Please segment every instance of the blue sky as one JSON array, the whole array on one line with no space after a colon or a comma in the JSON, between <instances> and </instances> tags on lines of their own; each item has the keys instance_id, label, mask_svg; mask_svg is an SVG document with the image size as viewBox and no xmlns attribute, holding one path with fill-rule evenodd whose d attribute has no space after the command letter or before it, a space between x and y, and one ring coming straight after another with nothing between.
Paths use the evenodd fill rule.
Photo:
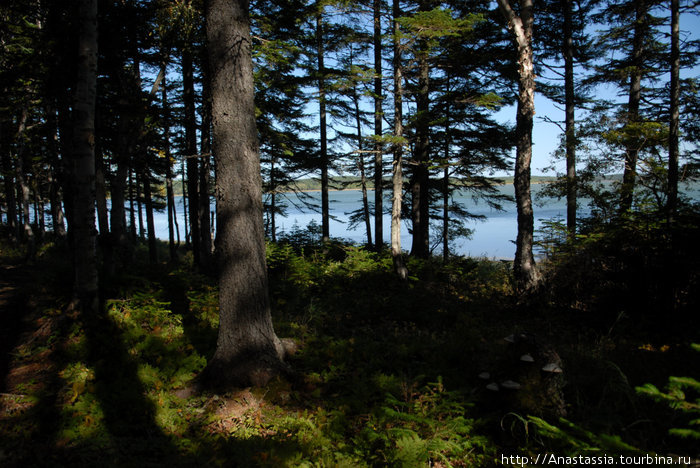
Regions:
<instances>
[{"instance_id":1,"label":"blue sky","mask_svg":"<svg viewBox=\"0 0 700 468\"><path fill-rule=\"evenodd\" d=\"M563 121L564 113L562 109L558 109L553 103L540 94L536 93L535 102L536 113L533 132L533 156L531 167L533 175L556 175L552 172L545 173L544 169L552 165L552 155L558 144L561 132L557 125L543 120L544 116L556 121ZM700 18L697 14L681 14L680 25L682 39L693 40L700 39ZM515 106L511 106L501 109L497 114L497 120L515 123ZM598 97L613 99L618 91L615 87L609 85L600 87L596 90ZM699 77L700 73L700 67L695 67L693 70L681 70L681 78ZM558 172L565 172L565 164L562 160L555 165ZM502 176L513 174L498 174Z\"/></svg>"}]
</instances>

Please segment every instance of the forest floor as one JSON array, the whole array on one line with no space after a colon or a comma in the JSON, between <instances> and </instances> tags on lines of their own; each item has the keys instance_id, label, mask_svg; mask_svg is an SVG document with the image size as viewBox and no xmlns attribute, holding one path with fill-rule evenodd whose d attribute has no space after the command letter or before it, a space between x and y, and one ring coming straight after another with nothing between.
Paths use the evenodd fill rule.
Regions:
<instances>
[{"instance_id":1,"label":"forest floor","mask_svg":"<svg viewBox=\"0 0 700 468\"><path fill-rule=\"evenodd\" d=\"M183 266L135 264L114 276L104 288L104 314L87 319L70 310L70 268L66 256L56 247L43 250L33 266L24 265L4 248L0 257L0 379L0 466L428 466L500 466L503 455L634 453L687 454L697 457L692 445L669 437L668 430L684 420L666 406L636 393L634 388L649 382L662 389L670 375L686 375L700 368L700 361L685 339L653 339L626 323L623 317L611 316L604 325L591 326L585 317L549 309L545 301L517 302L511 291L508 263L466 259L445 265L435 262L409 262L412 278L404 284L391 273L391 258L342 244L322 251L270 244L268 258L273 316L278 336L294 338L300 349L289 361L302 378L295 385L278 378L262 388L234 389L224 394L192 393L187 389L214 351L218 321L216 282ZM564 370L560 375L541 372L541 366L555 363ZM507 380L520 384L520 390L508 390ZM491 383L498 383L499 391L487 390ZM531 354L535 364L520 359Z\"/></svg>"}]
</instances>

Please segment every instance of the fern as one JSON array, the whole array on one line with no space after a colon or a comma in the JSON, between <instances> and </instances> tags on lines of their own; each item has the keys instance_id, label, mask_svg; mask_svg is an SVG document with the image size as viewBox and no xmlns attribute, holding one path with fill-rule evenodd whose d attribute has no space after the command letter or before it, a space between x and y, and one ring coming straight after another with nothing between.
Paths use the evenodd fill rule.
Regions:
<instances>
[{"instance_id":1,"label":"fern","mask_svg":"<svg viewBox=\"0 0 700 468\"><path fill-rule=\"evenodd\" d=\"M700 417L700 382L691 377L681 377L671 376L666 387L666 392L662 391L652 384L648 383L642 386L636 387L636 391L640 394L645 395L655 400L666 404L675 411L684 416L684 420L690 418L687 423L687 427L678 427L669 429L669 434L685 439L700 440ZM700 345L693 343L692 348L697 351L700 351ZM694 393L694 398L689 395Z\"/></svg>"}]
</instances>

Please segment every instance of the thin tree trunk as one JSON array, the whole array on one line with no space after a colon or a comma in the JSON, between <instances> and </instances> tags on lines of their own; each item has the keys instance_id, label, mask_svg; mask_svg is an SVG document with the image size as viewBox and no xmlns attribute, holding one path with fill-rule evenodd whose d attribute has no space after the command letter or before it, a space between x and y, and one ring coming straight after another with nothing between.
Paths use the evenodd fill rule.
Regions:
<instances>
[{"instance_id":1,"label":"thin tree trunk","mask_svg":"<svg viewBox=\"0 0 700 468\"><path fill-rule=\"evenodd\" d=\"M185 177L185 164L184 159L181 164L182 188L183 192L182 196L183 204L184 226L185 232L185 244L186 248L189 248L191 244L190 241L190 237L188 217L189 209L188 202L189 204L188 190Z\"/></svg>"},{"instance_id":2,"label":"thin tree trunk","mask_svg":"<svg viewBox=\"0 0 700 468\"><path fill-rule=\"evenodd\" d=\"M679 167L679 108L680 90L679 81L680 59L679 34L679 0L671 0L671 59L670 104L669 143L668 193L668 205L669 219L673 219L677 207L678 199Z\"/></svg>"},{"instance_id":3,"label":"thin tree trunk","mask_svg":"<svg viewBox=\"0 0 700 468\"><path fill-rule=\"evenodd\" d=\"M216 159L217 225L218 234L216 239L219 264L219 299L220 321L216 352L204 372L209 381L218 386L240 386L263 385L283 368L283 347L273 328L270 311L264 237L261 172L255 118L254 90L250 32L247 0L209 0L206 12L208 45L211 67L212 115L214 134L214 154Z\"/></svg>"},{"instance_id":4,"label":"thin tree trunk","mask_svg":"<svg viewBox=\"0 0 700 468\"><path fill-rule=\"evenodd\" d=\"M197 269L201 266L200 256L201 252L201 234L199 222L199 177L197 151L194 78L193 61L190 50L186 46L182 55L183 82L184 90L185 124L185 150L187 157L187 191L189 206L190 235L192 246L194 264Z\"/></svg>"},{"instance_id":5,"label":"thin tree trunk","mask_svg":"<svg viewBox=\"0 0 700 468\"><path fill-rule=\"evenodd\" d=\"M103 157L97 145L95 147L95 191L99 232L98 239L98 245L103 257L103 269L106 275L112 276L115 270L113 251L114 251L113 237L110 233L109 224L109 215L107 207L107 196L106 192Z\"/></svg>"},{"instance_id":6,"label":"thin tree trunk","mask_svg":"<svg viewBox=\"0 0 700 468\"><path fill-rule=\"evenodd\" d=\"M58 120L57 111L52 105L47 107L48 120L50 127L50 131L48 144L50 153L50 163L51 167L46 178L49 185L49 197L51 208L52 225L55 236L61 238L65 236L65 228L64 215L61 200L60 186L58 179L55 175L61 172L59 156Z\"/></svg>"},{"instance_id":7,"label":"thin tree trunk","mask_svg":"<svg viewBox=\"0 0 700 468\"><path fill-rule=\"evenodd\" d=\"M109 243L106 238L109 236L109 227L107 203L107 197L104 172L104 164L102 156L98 148L96 146L95 153L95 176L96 198L97 213L99 233L100 243L103 244Z\"/></svg>"},{"instance_id":8,"label":"thin tree trunk","mask_svg":"<svg viewBox=\"0 0 700 468\"><path fill-rule=\"evenodd\" d=\"M373 248L369 205L367 190L367 182L365 170L363 147L362 141L361 118L359 103L359 97L357 93L357 87L353 85L353 100L355 111L356 130L358 154L358 168L360 173L362 197L363 215L366 231L368 248Z\"/></svg>"},{"instance_id":9,"label":"thin tree trunk","mask_svg":"<svg viewBox=\"0 0 700 468\"><path fill-rule=\"evenodd\" d=\"M201 135L201 166L199 172L199 200L200 204L199 209L199 218L201 233L201 251L200 256L202 265L208 270L212 253L211 223L210 212L210 197L209 193L211 166L210 162L211 158L211 97L209 77L209 63L206 50L203 48L202 59L202 97L203 101Z\"/></svg>"},{"instance_id":10,"label":"thin tree trunk","mask_svg":"<svg viewBox=\"0 0 700 468\"><path fill-rule=\"evenodd\" d=\"M71 176L73 172L72 143L73 145L73 127L70 116L70 107L71 105L69 97L66 93L59 93L58 101L58 122L60 141L61 160L59 161L60 167L60 177L59 182L62 188L63 194L64 211L67 228L66 234L67 238L67 245L72 247L73 243L72 230L70 226L73 221L73 209L74 191L73 182Z\"/></svg>"},{"instance_id":11,"label":"thin tree trunk","mask_svg":"<svg viewBox=\"0 0 700 468\"><path fill-rule=\"evenodd\" d=\"M448 101L445 105L445 125L444 148L443 147L444 154L443 187L442 185L443 219L443 262L446 263L449 258L449 197L450 191L449 172L450 150L450 107ZM450 93L450 76L448 72L446 79L446 91Z\"/></svg>"},{"instance_id":12,"label":"thin tree trunk","mask_svg":"<svg viewBox=\"0 0 700 468\"><path fill-rule=\"evenodd\" d=\"M563 53L564 57L565 99L565 140L566 158L567 222L567 230L569 235L572 240L576 234L577 200L576 161L575 103L574 58L572 7L573 0L561 0L564 14L564 48Z\"/></svg>"},{"instance_id":13,"label":"thin tree trunk","mask_svg":"<svg viewBox=\"0 0 700 468\"><path fill-rule=\"evenodd\" d=\"M157 245L154 222L153 208L150 176L148 168L147 166L144 170L143 179L144 192L148 238L149 261L152 265L158 263Z\"/></svg>"},{"instance_id":14,"label":"thin tree trunk","mask_svg":"<svg viewBox=\"0 0 700 468\"><path fill-rule=\"evenodd\" d=\"M316 31L318 71L319 108L320 128L320 142L321 192L322 239L325 243L330 239L329 226L329 190L328 167L329 161L328 157L327 140L326 103L325 76L323 41L323 23L322 16L323 12L322 8L317 12L316 23Z\"/></svg>"},{"instance_id":15,"label":"thin tree trunk","mask_svg":"<svg viewBox=\"0 0 700 468\"><path fill-rule=\"evenodd\" d=\"M639 121L639 112L641 100L641 89L642 67L644 52L644 33L643 18L648 8L645 0L635 1L635 12L632 60L633 64L631 68L627 117L627 126ZM630 211L632 207L636 180L636 169L639 152L639 138L632 138L628 137L628 142L625 148L625 164L621 192L620 212L624 214Z\"/></svg>"},{"instance_id":16,"label":"thin tree trunk","mask_svg":"<svg viewBox=\"0 0 700 468\"><path fill-rule=\"evenodd\" d=\"M132 239L132 243L135 244L138 236L136 222L136 212L134 206L134 187L132 170L129 166L127 169L128 175L128 189L130 225L130 234Z\"/></svg>"},{"instance_id":17,"label":"thin tree trunk","mask_svg":"<svg viewBox=\"0 0 700 468\"><path fill-rule=\"evenodd\" d=\"M170 145L170 110L167 92L166 70L167 66L164 60L161 66L161 71L163 75L163 81L161 89L161 99L163 114L164 152L166 160L166 192L167 202L168 224L169 254L170 261L173 262L177 259L177 246L175 242L175 226L177 222L177 218L172 176L173 159L171 154Z\"/></svg>"},{"instance_id":18,"label":"thin tree trunk","mask_svg":"<svg viewBox=\"0 0 700 468\"><path fill-rule=\"evenodd\" d=\"M399 277L405 281L408 277L408 271L403 260L401 245L401 236L400 229L402 206L403 184L403 136L403 106L402 102L403 98L401 55L399 32L399 25L397 20L401 15L399 0L393 0L392 9L393 20L392 24L393 34L393 70L394 92L394 136L392 182L392 206L391 229L391 247L394 270Z\"/></svg>"},{"instance_id":19,"label":"thin tree trunk","mask_svg":"<svg viewBox=\"0 0 700 468\"><path fill-rule=\"evenodd\" d=\"M17 209L17 203L15 195L15 180L14 175L15 171L12 162L12 157L10 151L10 146L8 143L7 148L3 147L1 156L2 160L3 177L7 210L8 225L11 239L15 242L19 240L20 235L19 230L19 225ZM2 134L8 133L3 121L1 125ZM7 140L9 143L9 136Z\"/></svg>"},{"instance_id":20,"label":"thin tree trunk","mask_svg":"<svg viewBox=\"0 0 700 468\"><path fill-rule=\"evenodd\" d=\"M144 241L146 237L145 228L143 217L143 198L142 187L144 182L142 174L135 173L134 173L136 192L136 199L138 218L138 236L140 241Z\"/></svg>"},{"instance_id":21,"label":"thin tree trunk","mask_svg":"<svg viewBox=\"0 0 700 468\"><path fill-rule=\"evenodd\" d=\"M75 91L72 160L73 158L74 202L74 221L70 227L73 231L76 297L80 310L87 314L95 314L98 310L98 274L96 244L95 213L95 163L94 144L95 138L94 123L96 92L97 46L97 0L80 0L79 5L80 24L79 47L77 73L77 83Z\"/></svg>"},{"instance_id":22,"label":"thin tree trunk","mask_svg":"<svg viewBox=\"0 0 700 468\"><path fill-rule=\"evenodd\" d=\"M423 39L418 44L418 92L416 100L416 140L414 152L412 187L412 217L413 231L411 255L421 258L426 258L430 255L429 234L429 172L428 168L429 160L429 69L427 45ZM429 7L428 2L423 1L419 4L421 11L426 11Z\"/></svg>"},{"instance_id":23,"label":"thin tree trunk","mask_svg":"<svg viewBox=\"0 0 700 468\"><path fill-rule=\"evenodd\" d=\"M383 132L382 127L383 112L382 107L383 94L382 91L382 42L381 19L381 0L373 0L374 50L374 131L375 135L374 150L375 157L374 162L375 227L375 246L377 251L381 251L383 246L383 192L382 188L383 182L383 146L380 140Z\"/></svg>"},{"instance_id":24,"label":"thin tree trunk","mask_svg":"<svg viewBox=\"0 0 700 468\"><path fill-rule=\"evenodd\" d=\"M516 252L514 262L514 277L518 291L523 292L535 286L539 279L533 253L534 231L534 215L532 205L530 184L532 149L532 133L534 113L534 97L535 87L532 42L533 14L533 0L523 0L520 5L520 16L517 16L511 7L508 0L497 0L500 8L514 34L518 52L518 61L519 89L516 124L516 155L514 184L517 213L517 225Z\"/></svg>"},{"instance_id":25,"label":"thin tree trunk","mask_svg":"<svg viewBox=\"0 0 700 468\"><path fill-rule=\"evenodd\" d=\"M22 109L20 116L16 139L18 143L18 153L17 157L18 163L15 167L17 184L20 191L20 198L22 210L23 239L27 244L27 251L26 253L27 259L33 260L36 253L36 242L35 235L30 222L29 209L30 189L25 175L27 172L27 163L24 148L24 142L26 126L26 122L28 117L27 109Z\"/></svg>"}]
</instances>

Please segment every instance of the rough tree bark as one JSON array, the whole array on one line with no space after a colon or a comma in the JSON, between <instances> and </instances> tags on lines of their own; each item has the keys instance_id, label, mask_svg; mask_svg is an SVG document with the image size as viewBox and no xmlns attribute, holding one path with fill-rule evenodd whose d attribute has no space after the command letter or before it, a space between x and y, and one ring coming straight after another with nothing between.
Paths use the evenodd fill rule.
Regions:
<instances>
[{"instance_id":1,"label":"rough tree bark","mask_svg":"<svg viewBox=\"0 0 700 468\"><path fill-rule=\"evenodd\" d=\"M97 0L80 0L78 5L80 31L79 35L77 69L77 79L73 109L73 143L72 147L73 203L73 221L70 226L72 231L75 277L75 292L79 310L87 314L95 314L98 309L98 273L96 243L95 214L95 157L94 150L95 140L94 123L96 92L97 48Z\"/></svg>"},{"instance_id":2,"label":"rough tree bark","mask_svg":"<svg viewBox=\"0 0 700 468\"><path fill-rule=\"evenodd\" d=\"M533 27L533 0L523 0L520 4L520 16L516 15L508 0L498 0L498 5L508 24L509 29L513 32L518 52L518 65L519 87L516 126L516 154L514 184L517 213L517 225L516 252L514 262L514 277L518 291L523 292L532 288L538 282L539 278L533 254L534 222L530 184L532 149L532 131L533 127L535 80L533 62L532 35Z\"/></svg>"},{"instance_id":3,"label":"rough tree bark","mask_svg":"<svg viewBox=\"0 0 700 468\"><path fill-rule=\"evenodd\" d=\"M217 229L216 245L219 263L219 292L220 324L216 350L204 374L204 382L216 387L262 385L283 368L283 347L272 326L268 293L268 283L266 265L259 149L255 124L254 92L248 2L244 0L209 0L206 5L207 37L211 71L213 146L216 167Z\"/></svg>"}]
</instances>

